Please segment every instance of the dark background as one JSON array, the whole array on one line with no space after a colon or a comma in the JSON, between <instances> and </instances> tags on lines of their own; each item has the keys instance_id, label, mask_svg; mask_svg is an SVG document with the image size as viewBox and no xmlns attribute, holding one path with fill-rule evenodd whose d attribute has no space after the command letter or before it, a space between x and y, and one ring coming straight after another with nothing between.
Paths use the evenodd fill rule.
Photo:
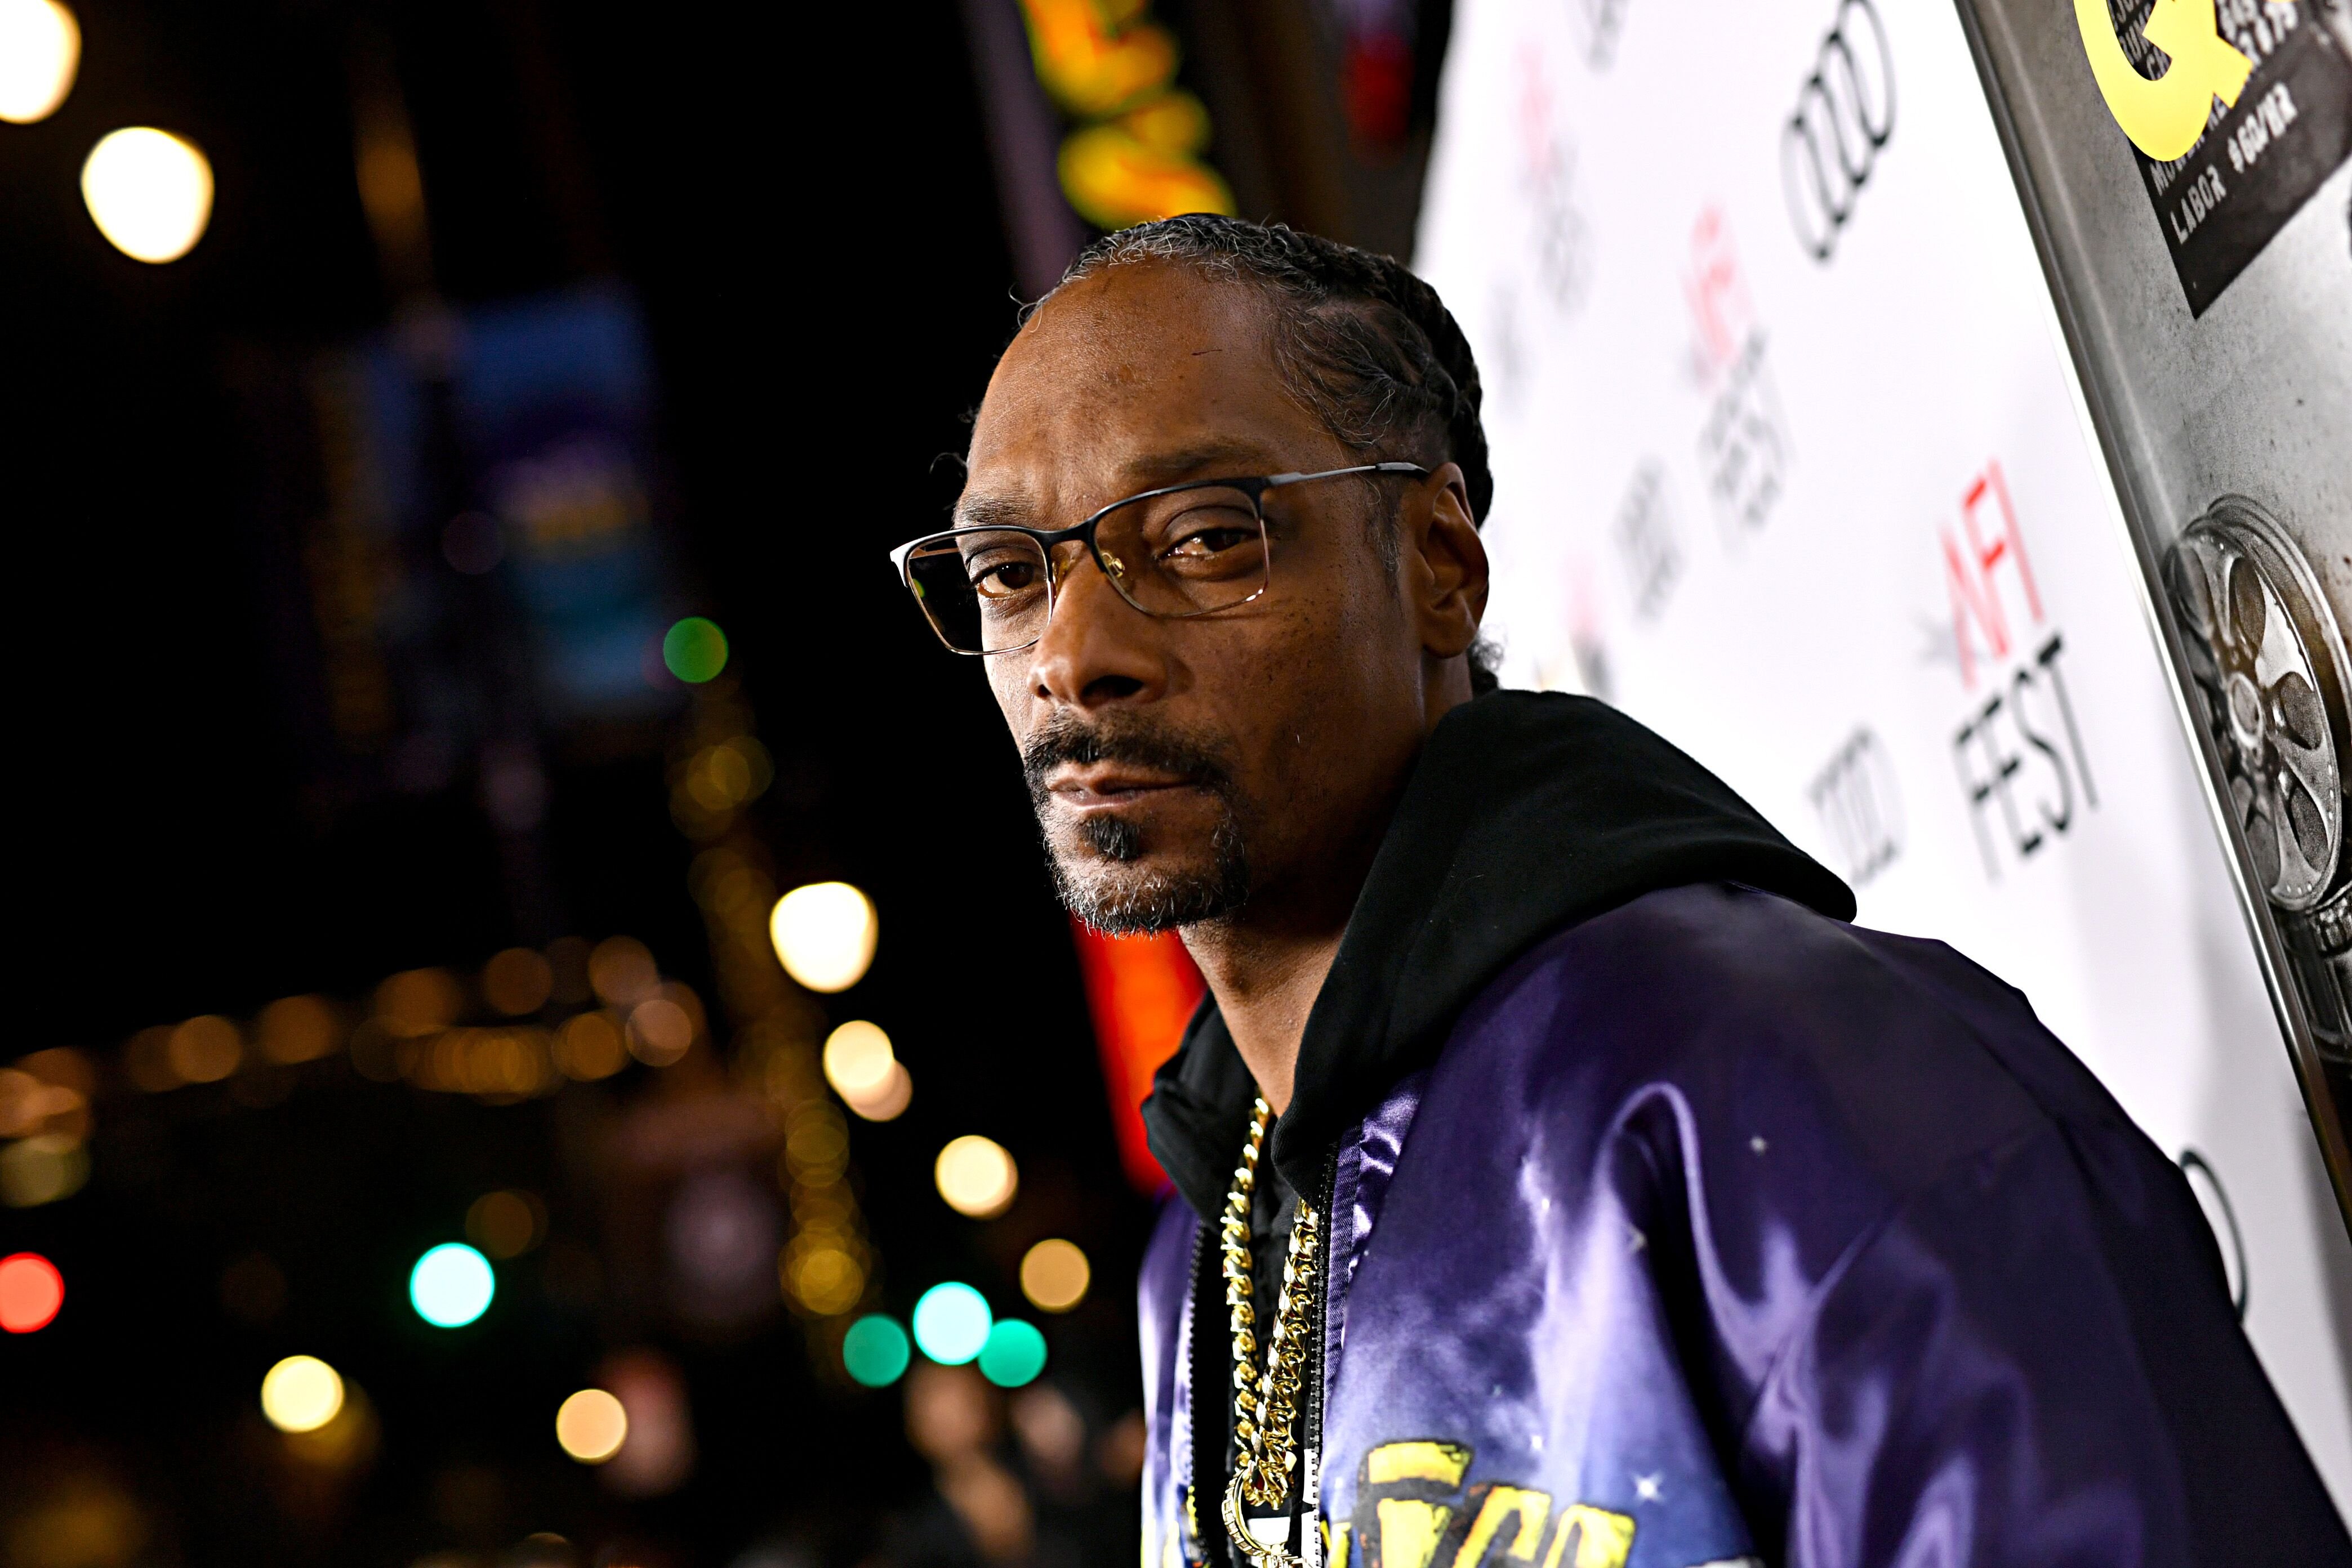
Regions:
<instances>
[{"instance_id":1,"label":"dark background","mask_svg":"<svg viewBox=\"0 0 2352 1568\"><path fill-rule=\"evenodd\" d=\"M902 1317L929 1283L961 1277L1017 1309L1020 1251L1046 1234L1080 1239L1098 1270L1088 1304L1047 1324L1055 1378L1100 1435L1139 1401L1126 1287L1151 1207L1121 1179L1068 932L1044 877L1011 751L978 668L935 646L892 578L884 552L940 515L971 408L1015 318L1013 275L958 5L682 12L593 0L430 0L370 8L310 0L83 1L80 80L48 121L0 128L0 507L12 557L14 1002L5 1058L71 1046L99 1066L89 1186L60 1203L0 1212L0 1254L38 1249L67 1275L67 1310L42 1332L0 1338L0 1560L16 1568L131 1563L533 1563L524 1535L557 1531L582 1563L918 1561L892 1542L927 1509L928 1469L900 1438L900 1391L852 1388L782 1311L731 1335L696 1334L621 1273L644 1251L592 1166L598 1131L654 1090L648 1068L510 1106L363 1079L339 1058L275 1079L137 1094L121 1080L121 1042L139 1029L310 991L361 1003L387 973L431 963L467 971L509 944L628 932L708 997L714 988L686 872L695 847L669 820L667 734L545 735L547 900L521 897L467 765L435 789L404 788L325 733L302 543L305 368L387 331L420 297L415 270L373 238L352 175L356 95L390 79L413 127L430 222L429 287L456 309L616 279L644 313L656 365L656 510L686 606L719 622L779 779L753 810L782 886L838 876L870 891L883 923L872 973L826 1011L883 1023L915 1078L913 1109L890 1124L853 1123L852 1161L883 1266L880 1305ZM1221 119L1220 158L1246 210L1400 247L1408 238L1436 53L1424 45L1411 124L1349 139L1343 26L1305 6L1202 4L1158 8L1192 48L1186 74ZM612 1348L655 1345L686 1373L700 1461L670 1496L624 1501L554 1448L551 1411ZM113 251L82 210L78 170L96 138L121 124L164 125L206 151L219 191L208 234L184 260L152 268ZM428 1330L407 1310L405 1269L483 1192L506 1185L546 1197L550 1245L501 1268L499 1302L470 1330ZM383 1429L373 1461L330 1487L290 1469L255 1406L260 1373L296 1350L326 1356L368 1394ZM967 1131L998 1138L1022 1163L1023 1198L1002 1220L961 1220L932 1192L931 1155ZM74 1554L20 1526L63 1495L128 1500L131 1555ZM224 1272L258 1252L285 1281L274 1310L236 1310Z\"/></svg>"}]
</instances>

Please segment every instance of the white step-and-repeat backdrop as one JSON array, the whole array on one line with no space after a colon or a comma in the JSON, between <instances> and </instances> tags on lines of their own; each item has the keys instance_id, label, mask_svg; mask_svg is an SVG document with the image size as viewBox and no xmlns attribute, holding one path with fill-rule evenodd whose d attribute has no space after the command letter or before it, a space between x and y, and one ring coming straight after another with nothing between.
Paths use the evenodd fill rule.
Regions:
<instances>
[{"instance_id":1,"label":"white step-and-repeat backdrop","mask_svg":"<svg viewBox=\"0 0 2352 1568\"><path fill-rule=\"evenodd\" d=\"M2162 671L2111 486L2084 419L2033 248L1958 17L1948 5L1876 1L1460 0L1415 265L1444 295L1480 356L1498 490L1486 531L1497 571L1489 626L1505 644L1508 684L1593 690L1664 731L1855 883L1864 923L1941 938L2019 986L2156 1141L2182 1162L2217 1227L2252 1339L2340 1504L2352 1514L2352 1258Z\"/></svg>"}]
</instances>

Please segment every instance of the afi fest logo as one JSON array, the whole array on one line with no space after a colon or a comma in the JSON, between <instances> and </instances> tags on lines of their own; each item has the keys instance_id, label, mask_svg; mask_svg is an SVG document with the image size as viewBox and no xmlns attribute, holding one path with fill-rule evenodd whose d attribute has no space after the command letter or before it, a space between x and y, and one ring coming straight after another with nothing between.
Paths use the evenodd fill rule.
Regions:
<instances>
[{"instance_id":1,"label":"afi fest logo","mask_svg":"<svg viewBox=\"0 0 2352 1568\"><path fill-rule=\"evenodd\" d=\"M2253 67L2250 58L2221 36L2214 0L2155 0L2140 34L2169 59L2165 71L2154 79L2140 74L2127 56L2106 0L2074 0L2078 26L2095 80L2114 119L2135 146L2153 161L2168 162L2187 155L2208 127L2215 97L2234 107Z\"/></svg>"},{"instance_id":2,"label":"afi fest logo","mask_svg":"<svg viewBox=\"0 0 2352 1568\"><path fill-rule=\"evenodd\" d=\"M2063 670L2063 637L2049 625L2002 470L1996 459L1974 478L1963 496L1959 531L1941 530L1942 552L1952 620L1952 642L1964 689L1977 691L1980 654L1988 667L1990 694L1973 705L1952 742L1955 763L1990 879L1998 880L2005 859L2026 860L2072 829L2081 806L2096 808L2095 789Z\"/></svg>"},{"instance_id":3,"label":"afi fest logo","mask_svg":"<svg viewBox=\"0 0 2352 1568\"><path fill-rule=\"evenodd\" d=\"M1832 29L1820 47L1815 68L1800 90L1796 109L1782 130L1781 163L1784 195L1797 237L1817 261L1827 263L1895 124L1895 87L1890 43L1872 0L1842 0ZM2098 5L2104 0L2078 0L2078 4Z\"/></svg>"}]
</instances>

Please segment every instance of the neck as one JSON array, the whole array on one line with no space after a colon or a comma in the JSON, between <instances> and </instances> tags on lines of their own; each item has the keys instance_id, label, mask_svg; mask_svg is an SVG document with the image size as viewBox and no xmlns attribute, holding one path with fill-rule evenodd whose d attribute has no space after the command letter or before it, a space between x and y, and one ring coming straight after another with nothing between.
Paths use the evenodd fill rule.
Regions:
<instances>
[{"instance_id":1,"label":"neck","mask_svg":"<svg viewBox=\"0 0 2352 1568\"><path fill-rule=\"evenodd\" d=\"M1286 1112L1293 1097L1297 1066L1307 1022L1327 978L1393 810L1393 795L1385 809L1376 811L1354 840L1307 858L1313 874L1254 890L1248 904L1232 916L1183 928L1182 940L1200 968L1239 1054L1276 1114Z\"/></svg>"},{"instance_id":2,"label":"neck","mask_svg":"<svg viewBox=\"0 0 2352 1568\"><path fill-rule=\"evenodd\" d=\"M1278 1116L1290 1106L1305 1026L1334 963L1340 942L1422 743L1447 711L1471 699L1467 661L1458 655L1425 669L1419 732L1403 751L1377 809L1367 812L1352 839L1299 857L1305 872L1280 886L1254 890L1246 906L1230 917L1182 928L1181 938L1202 973L1237 1050L1265 1099Z\"/></svg>"},{"instance_id":3,"label":"neck","mask_svg":"<svg viewBox=\"0 0 2352 1568\"><path fill-rule=\"evenodd\" d=\"M1344 929L1344 920L1338 928L1273 933L1245 928L1238 922L1216 921L1186 929L1183 939L1204 977L1240 1055L1265 1100L1277 1114L1286 1110L1293 1094L1297 1064L1306 1023L1334 961Z\"/></svg>"}]
</instances>

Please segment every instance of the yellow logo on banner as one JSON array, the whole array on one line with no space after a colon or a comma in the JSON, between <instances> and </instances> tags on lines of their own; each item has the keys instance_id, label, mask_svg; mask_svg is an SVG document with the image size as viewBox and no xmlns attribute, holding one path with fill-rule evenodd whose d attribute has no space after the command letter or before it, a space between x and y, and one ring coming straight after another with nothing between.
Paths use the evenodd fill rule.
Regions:
<instances>
[{"instance_id":1,"label":"yellow logo on banner","mask_svg":"<svg viewBox=\"0 0 2352 1568\"><path fill-rule=\"evenodd\" d=\"M2206 130L2214 96L2233 106L2252 68L2251 60L2219 34L2214 0L2157 0L2143 30L2146 39L2170 58L2164 75L2152 79L2137 71L2116 33L2106 0L2074 0L2078 25L2095 78L2112 115L2132 142L2150 158L2166 163L2186 154Z\"/></svg>"}]
</instances>

